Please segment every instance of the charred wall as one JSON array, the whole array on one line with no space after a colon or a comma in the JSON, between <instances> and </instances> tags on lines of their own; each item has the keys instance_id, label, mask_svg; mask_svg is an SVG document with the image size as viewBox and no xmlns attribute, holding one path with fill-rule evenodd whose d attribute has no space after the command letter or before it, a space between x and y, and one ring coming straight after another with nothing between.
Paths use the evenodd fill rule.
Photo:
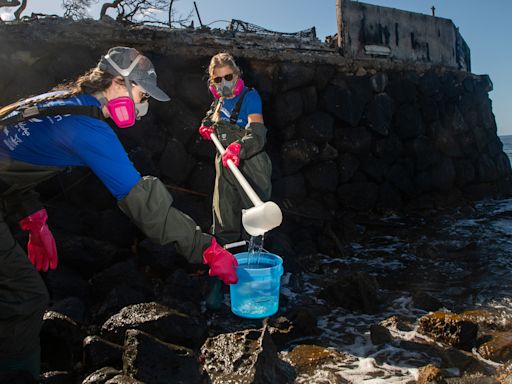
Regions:
<instances>
[{"instance_id":1,"label":"charred wall","mask_svg":"<svg viewBox=\"0 0 512 384\"><path fill-rule=\"evenodd\" d=\"M296 213L341 217L342 212L436 207L488 196L499 196L510 192L511 178L510 162L502 149L488 93L493 89L489 77L437 67L407 66L394 63L349 61L317 43L235 35L220 31L170 31L146 28L124 28L114 24L95 22L72 23L58 19L0 26L0 90L0 105L27 95L45 92L57 83L73 79L95 65L99 57L113 45L131 45L144 51L155 63L161 86L173 97L170 103L152 102L149 116L130 129L117 131L141 173L159 176L170 185L199 193L204 200L202 212L208 212L214 177L213 144L199 140L197 128L211 101L206 85L206 70L210 55L222 50L230 50L237 57L247 84L257 88L263 98L265 122L269 129L268 149L273 162L273 199L282 202ZM209 225L209 214L203 214L202 224Z\"/></svg>"}]
</instances>

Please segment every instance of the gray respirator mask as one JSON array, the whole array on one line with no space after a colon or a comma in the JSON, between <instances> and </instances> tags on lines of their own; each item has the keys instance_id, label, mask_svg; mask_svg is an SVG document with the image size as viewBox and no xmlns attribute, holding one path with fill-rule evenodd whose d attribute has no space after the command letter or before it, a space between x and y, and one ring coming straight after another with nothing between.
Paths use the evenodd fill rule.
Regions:
<instances>
[{"instance_id":1,"label":"gray respirator mask","mask_svg":"<svg viewBox=\"0 0 512 384\"><path fill-rule=\"evenodd\" d=\"M218 91L221 95L223 97L229 97L233 95L234 93L234 88L236 83L236 79L234 78L230 81L228 81L224 79L223 78L220 84L216 86Z\"/></svg>"}]
</instances>

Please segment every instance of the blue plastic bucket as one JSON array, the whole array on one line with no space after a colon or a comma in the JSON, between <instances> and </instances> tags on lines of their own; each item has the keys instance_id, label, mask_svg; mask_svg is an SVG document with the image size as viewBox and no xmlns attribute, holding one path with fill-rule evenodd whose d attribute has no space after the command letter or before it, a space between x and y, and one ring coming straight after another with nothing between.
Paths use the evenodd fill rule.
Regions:
<instances>
[{"instance_id":1,"label":"blue plastic bucket","mask_svg":"<svg viewBox=\"0 0 512 384\"><path fill-rule=\"evenodd\" d=\"M249 257L249 252L244 252L235 255L239 265L236 269L239 283L230 285L231 310L235 315L246 318L261 318L273 315L278 311L279 303L280 280L283 273L283 259L275 254L262 252L258 257L253 256ZM250 264L256 257L259 264Z\"/></svg>"}]
</instances>

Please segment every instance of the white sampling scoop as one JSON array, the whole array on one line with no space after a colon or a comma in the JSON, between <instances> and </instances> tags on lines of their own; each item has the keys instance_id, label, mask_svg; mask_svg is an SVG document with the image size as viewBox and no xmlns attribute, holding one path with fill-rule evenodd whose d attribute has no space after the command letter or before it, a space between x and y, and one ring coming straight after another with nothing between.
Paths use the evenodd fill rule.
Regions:
<instances>
[{"instance_id":1,"label":"white sampling scoop","mask_svg":"<svg viewBox=\"0 0 512 384\"><path fill-rule=\"evenodd\" d=\"M242 210L242 224L249 235L254 236L260 236L270 230L279 226L282 222L282 213L278 205L272 201L262 202L246 179L234 163L230 160L227 161L228 166L247 195L254 205L252 208ZM221 155L226 151L214 133L211 133L211 138Z\"/></svg>"}]
</instances>

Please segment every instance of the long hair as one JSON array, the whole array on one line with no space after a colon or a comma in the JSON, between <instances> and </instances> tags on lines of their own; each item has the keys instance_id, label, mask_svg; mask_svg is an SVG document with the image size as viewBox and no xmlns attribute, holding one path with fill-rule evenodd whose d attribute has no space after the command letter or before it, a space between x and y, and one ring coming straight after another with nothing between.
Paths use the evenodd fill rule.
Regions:
<instances>
[{"instance_id":1,"label":"long hair","mask_svg":"<svg viewBox=\"0 0 512 384\"><path fill-rule=\"evenodd\" d=\"M209 78L208 81L208 86L212 85L214 74L214 70L219 67L229 66L237 77L241 77L241 70L237 65L232 55L226 52L222 52L213 56L210 61L208 69ZM212 121L217 123L220 119L220 109L224 98L221 98L218 103L212 116Z\"/></svg>"},{"instance_id":2,"label":"long hair","mask_svg":"<svg viewBox=\"0 0 512 384\"><path fill-rule=\"evenodd\" d=\"M92 94L103 91L110 86L115 76L96 67L91 69L79 77L74 81L60 84L51 89L50 92L55 91L66 91L64 92L40 98L35 98L28 102L24 99L19 100L0 109L0 119L21 106L30 106L42 102L68 98L83 93Z\"/></svg>"}]
</instances>

